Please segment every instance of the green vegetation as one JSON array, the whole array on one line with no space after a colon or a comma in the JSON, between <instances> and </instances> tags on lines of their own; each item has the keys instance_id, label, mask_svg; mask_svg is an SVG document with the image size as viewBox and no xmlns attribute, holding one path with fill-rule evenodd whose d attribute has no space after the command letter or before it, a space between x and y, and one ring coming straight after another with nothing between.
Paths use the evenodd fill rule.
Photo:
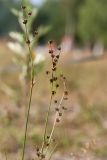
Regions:
<instances>
[{"instance_id":1,"label":"green vegetation","mask_svg":"<svg viewBox=\"0 0 107 160\"><path fill-rule=\"evenodd\" d=\"M46 0L38 9L38 13L35 18L35 20L32 26L33 30L35 26L39 27L40 26L50 26L51 28L46 35L42 35L39 40L44 43L48 40L46 39L52 38L56 40L58 42L60 42L62 38L65 34L68 35L72 36L77 44L81 43L82 44L90 44L101 43L105 45L106 47L107 41L107 13L106 15L107 7L107 1L105 0L100 1L100 0L71 0ZM0 3L0 8L1 12L0 17L0 25L1 23L0 29L0 33L1 35L6 34L9 30L10 32L10 28L14 30L18 30L22 29L20 27L17 23L17 19L14 17L10 11L10 8L19 8L19 1L11 0L9 2L1 0ZM29 1L29 5L31 5L30 3Z\"/></svg>"}]
</instances>

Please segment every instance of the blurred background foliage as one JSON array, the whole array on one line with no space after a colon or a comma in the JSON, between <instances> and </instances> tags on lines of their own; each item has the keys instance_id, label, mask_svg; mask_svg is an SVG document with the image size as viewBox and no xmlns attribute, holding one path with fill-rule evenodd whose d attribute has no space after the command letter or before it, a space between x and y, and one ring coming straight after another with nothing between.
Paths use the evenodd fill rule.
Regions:
<instances>
[{"instance_id":1,"label":"blurred background foliage","mask_svg":"<svg viewBox=\"0 0 107 160\"><path fill-rule=\"evenodd\" d=\"M40 42L44 42L48 40L50 37L54 39L58 42L60 42L62 38L65 34L71 35L74 39L77 44L81 44L83 45L88 43L89 44L93 44L97 42L101 42L102 43L106 46L107 40L107 29L106 31L107 25L107 13L106 15L107 9L107 1L105 0L100 1L100 0L70 0L45 0L39 7L38 15L37 16L32 26L32 29L34 29L34 26L46 25L51 25L51 29L49 31L46 35L41 36L40 41ZM7 3L7 0L1 0L0 3L0 31L0 35L3 35L7 33L11 30L21 30L20 26L18 25L16 17L11 13L10 8L14 7L20 9L19 2L19 0L9 0ZM29 5L34 5L29 2Z\"/></svg>"}]
</instances>

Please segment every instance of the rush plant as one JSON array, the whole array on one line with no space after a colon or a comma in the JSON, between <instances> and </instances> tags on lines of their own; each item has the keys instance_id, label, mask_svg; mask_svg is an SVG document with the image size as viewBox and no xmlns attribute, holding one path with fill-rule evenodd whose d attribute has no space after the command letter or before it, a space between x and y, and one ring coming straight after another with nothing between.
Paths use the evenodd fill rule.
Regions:
<instances>
[{"instance_id":1,"label":"rush plant","mask_svg":"<svg viewBox=\"0 0 107 160\"><path fill-rule=\"evenodd\" d=\"M41 143L41 146L37 146L36 149L36 156L38 160L42 160L45 159L50 160L58 144L55 139L54 136L55 129L58 123L60 123L61 120L65 111L67 108L65 107L65 103L68 99L68 93L66 85L66 78L63 74L59 75L58 74L57 72L58 68L58 64L61 54L61 48L59 47L55 47L54 42L55 41L50 40L48 43L49 49L49 53L51 61L51 65L49 70L46 71L46 74L49 80L50 86L51 86L51 90L49 104L48 109L46 114L46 118L44 128L43 139ZM35 72L36 68L35 68L33 59L31 47L32 47L32 42L33 40L31 39L30 38L28 30L28 26L30 19L32 16L32 11L28 9L27 5L24 3L22 3L21 8L23 14L22 15L22 23L24 27L24 31L25 43L28 49L29 57L28 66L30 69L30 85L29 98L28 107L27 111L25 128L24 137L23 147L22 154L22 160L24 160L25 156L26 143L28 130L29 118L32 100L33 89L35 85L36 81ZM49 133L49 118L51 111L54 106L54 120L51 129ZM61 97L59 101L57 93L59 86L60 88L60 81L63 85L63 92ZM35 34L34 39L35 39L38 34L38 30L35 30L34 33Z\"/></svg>"}]
</instances>

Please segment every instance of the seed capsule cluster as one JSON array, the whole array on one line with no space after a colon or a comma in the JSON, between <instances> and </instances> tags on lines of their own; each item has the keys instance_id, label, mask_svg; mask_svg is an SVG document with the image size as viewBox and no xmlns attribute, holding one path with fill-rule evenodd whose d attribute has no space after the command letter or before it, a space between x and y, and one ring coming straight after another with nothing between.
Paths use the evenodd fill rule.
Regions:
<instances>
[{"instance_id":1,"label":"seed capsule cluster","mask_svg":"<svg viewBox=\"0 0 107 160\"><path fill-rule=\"evenodd\" d=\"M29 17L30 19L32 15L32 11L29 11L27 7L24 5L22 5L21 8L22 8L23 18L23 23L26 27L27 29L27 25L29 22ZM38 31L37 27L34 31L33 37L34 37L38 35ZM29 45L31 43L30 38L29 40L27 36L26 39L26 43Z\"/></svg>"}]
</instances>

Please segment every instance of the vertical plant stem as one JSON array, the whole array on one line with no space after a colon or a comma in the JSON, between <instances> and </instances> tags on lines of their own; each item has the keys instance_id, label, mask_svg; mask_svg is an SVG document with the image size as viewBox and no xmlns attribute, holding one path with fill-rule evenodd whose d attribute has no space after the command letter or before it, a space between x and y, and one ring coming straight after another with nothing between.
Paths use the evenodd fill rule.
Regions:
<instances>
[{"instance_id":1,"label":"vertical plant stem","mask_svg":"<svg viewBox=\"0 0 107 160\"><path fill-rule=\"evenodd\" d=\"M29 103L27 115L26 123L25 130L24 141L22 155L22 160L24 160L25 152L26 143L27 133L28 128L29 116L31 104L32 99L33 85L31 87L30 94Z\"/></svg>"},{"instance_id":2,"label":"vertical plant stem","mask_svg":"<svg viewBox=\"0 0 107 160\"><path fill-rule=\"evenodd\" d=\"M56 112L54 121L51 132L50 134L48 143L50 144L52 139L52 135L53 136L56 124L56 119L58 115L58 113ZM64 95L64 91L63 94L59 103L58 107L60 110L61 105L63 101ZM44 154L48 154L47 153L49 146L47 146L46 151L46 153ZM65 82L63 82L64 88L65 91Z\"/></svg>"},{"instance_id":3,"label":"vertical plant stem","mask_svg":"<svg viewBox=\"0 0 107 160\"><path fill-rule=\"evenodd\" d=\"M41 150L42 154L43 152L43 150L45 142L46 135L48 122L50 110L51 108L52 100L53 96L51 92L51 94L50 103L48 109L46 117L45 126L44 134L43 138L43 142ZM50 90L53 90L53 82L52 85L52 89Z\"/></svg>"},{"instance_id":4,"label":"vertical plant stem","mask_svg":"<svg viewBox=\"0 0 107 160\"><path fill-rule=\"evenodd\" d=\"M53 81L52 83L51 90L51 95L50 102L47 113L45 123L45 128L43 137L43 141L41 151L43 153L45 141L46 136L47 128L49 117L51 107L52 103L53 96L52 93L54 85ZM52 69L52 80L54 76L53 71ZM52 59L52 65L53 63L53 57Z\"/></svg>"},{"instance_id":5,"label":"vertical plant stem","mask_svg":"<svg viewBox=\"0 0 107 160\"><path fill-rule=\"evenodd\" d=\"M30 44L26 44L28 45L29 55L30 55L31 69L31 83L30 92L29 99L28 108L26 120L25 131L24 137L24 141L22 153L22 160L24 160L25 154L26 143L28 128L29 121L30 111L32 99L32 96L34 84L34 66L33 62L31 49ZM25 35L27 40L29 40L29 37L27 29L27 25L25 23Z\"/></svg>"}]
</instances>

